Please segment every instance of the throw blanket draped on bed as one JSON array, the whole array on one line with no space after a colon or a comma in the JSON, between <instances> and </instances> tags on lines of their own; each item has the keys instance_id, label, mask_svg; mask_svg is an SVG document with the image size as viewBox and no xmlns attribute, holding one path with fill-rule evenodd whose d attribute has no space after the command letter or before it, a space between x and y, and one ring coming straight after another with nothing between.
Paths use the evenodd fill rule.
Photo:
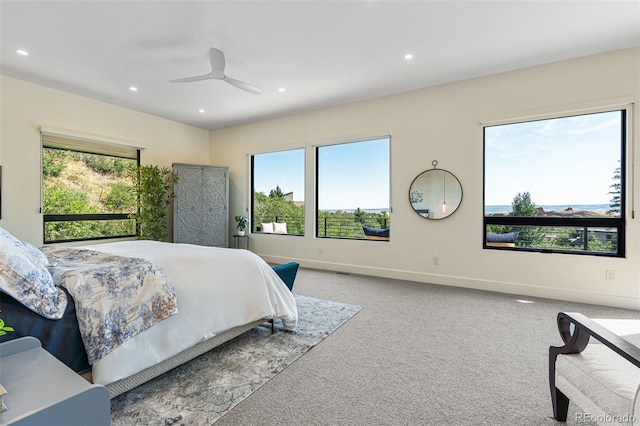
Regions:
<instances>
[{"instance_id":1,"label":"throw blanket draped on bed","mask_svg":"<svg viewBox=\"0 0 640 426\"><path fill-rule=\"evenodd\" d=\"M162 271L150 261L143 259L123 257L90 250L62 247L45 247L43 250L52 265L50 269L56 284L66 288L75 300L79 327L90 365L99 360L121 344L160 321L178 312L175 290Z\"/></svg>"}]
</instances>

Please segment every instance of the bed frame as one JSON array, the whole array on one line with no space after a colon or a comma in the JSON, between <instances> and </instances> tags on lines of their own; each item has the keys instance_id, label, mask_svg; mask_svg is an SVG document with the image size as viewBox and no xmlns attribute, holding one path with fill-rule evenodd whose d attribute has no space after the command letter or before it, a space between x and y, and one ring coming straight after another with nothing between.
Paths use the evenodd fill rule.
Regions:
<instances>
[{"instance_id":1,"label":"bed frame","mask_svg":"<svg viewBox=\"0 0 640 426\"><path fill-rule=\"evenodd\" d=\"M22 336L32 335L42 339L42 346L90 383L93 383L91 370L84 352L80 356L75 348L82 348L83 344L77 324L77 319L73 299L67 291L63 289L71 303L68 303L62 320L48 320L33 312L8 295L3 294L0 305L4 313L15 318L21 318L21 322L11 326L17 326L22 332L17 331L4 336L0 341L8 341ZM272 334L275 330L274 321L267 318L255 321L226 331L181 352L164 361L149 367L131 376L106 385L111 399L151 380L185 363L266 322L270 322ZM295 262L290 262L286 264L273 266L274 270L291 291L299 265Z\"/></svg>"},{"instance_id":2,"label":"bed frame","mask_svg":"<svg viewBox=\"0 0 640 426\"><path fill-rule=\"evenodd\" d=\"M259 320L255 322L229 330L214 337L204 342L200 342L193 347L182 352L164 361L150 367L132 376L112 383L106 386L110 393L111 399L163 374L168 371L193 359L259 325L268 321L271 327L271 332L275 333L275 324L273 319L270 320ZM290 262L285 264L273 266L274 270L291 291L293 286L299 266L298 262ZM91 381L91 372L83 373L85 379Z\"/></svg>"},{"instance_id":3,"label":"bed frame","mask_svg":"<svg viewBox=\"0 0 640 426\"><path fill-rule=\"evenodd\" d=\"M151 380L195 358L261 324L266 320L259 320L243 326L237 327L215 336L207 341L201 342L192 347L181 352L168 359L139 372L127 378L122 379L107 385L111 399L134 388ZM87 380L92 383L91 372L90 371L80 374Z\"/></svg>"}]
</instances>

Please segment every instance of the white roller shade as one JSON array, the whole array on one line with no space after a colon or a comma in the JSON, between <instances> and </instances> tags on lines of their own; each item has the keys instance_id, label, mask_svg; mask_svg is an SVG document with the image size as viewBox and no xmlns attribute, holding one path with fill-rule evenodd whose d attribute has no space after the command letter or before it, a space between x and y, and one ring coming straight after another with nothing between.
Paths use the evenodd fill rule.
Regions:
<instances>
[{"instance_id":1,"label":"white roller shade","mask_svg":"<svg viewBox=\"0 0 640 426\"><path fill-rule=\"evenodd\" d=\"M61 149L126 158L137 159L138 153L144 147L134 146L127 143L100 137L69 132L46 128L41 128L42 147Z\"/></svg>"}]
</instances>

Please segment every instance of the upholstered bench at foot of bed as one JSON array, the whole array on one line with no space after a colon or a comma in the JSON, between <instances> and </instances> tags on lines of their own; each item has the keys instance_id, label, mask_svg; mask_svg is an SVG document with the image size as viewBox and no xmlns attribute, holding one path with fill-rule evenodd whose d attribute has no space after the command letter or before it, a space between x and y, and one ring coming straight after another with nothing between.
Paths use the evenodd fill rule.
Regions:
<instances>
[{"instance_id":1,"label":"upholstered bench at foot of bed","mask_svg":"<svg viewBox=\"0 0 640 426\"><path fill-rule=\"evenodd\" d=\"M279 276L291 291L293 287L296 276L299 266L298 262L290 262L285 264L274 266L272 268Z\"/></svg>"},{"instance_id":2,"label":"upholstered bench at foot of bed","mask_svg":"<svg viewBox=\"0 0 640 426\"><path fill-rule=\"evenodd\" d=\"M293 287L299 266L298 262L289 262L289 263L273 266L272 268L278 275L289 289L291 292ZM272 328L272 333L275 333L275 323L273 319L269 321Z\"/></svg>"}]
</instances>

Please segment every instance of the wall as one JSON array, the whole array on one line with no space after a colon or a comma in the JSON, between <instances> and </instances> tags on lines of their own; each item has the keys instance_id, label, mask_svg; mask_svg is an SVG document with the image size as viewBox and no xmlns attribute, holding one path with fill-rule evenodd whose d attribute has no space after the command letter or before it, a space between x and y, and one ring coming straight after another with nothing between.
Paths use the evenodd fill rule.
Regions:
<instances>
[{"instance_id":1,"label":"wall","mask_svg":"<svg viewBox=\"0 0 640 426\"><path fill-rule=\"evenodd\" d=\"M252 234L251 249L273 263L295 260L308 267L499 291L503 292L640 309L640 225L631 215L631 202L627 211L627 255L625 259L587 256L482 250L483 139L481 122L510 119L541 114L577 111L582 108L634 102L640 97L640 49L635 48L520 70L282 118L211 131L211 164L230 166L231 216L249 211L249 154L296 147L310 147L321 142L351 140L357 137L377 136L390 132L392 136L392 229L390 242L314 239L314 170L313 149L307 149L306 188L306 235L302 237ZM447 220L429 221L417 216L408 203L408 188L414 177L430 167L433 159L439 160L439 166L456 174L462 184L464 195L460 209ZM632 134L628 158L638 164L640 144L637 132ZM627 195L639 199L640 173L636 173ZM615 270L615 280L605 280L605 270ZM640 123L637 107L632 121ZM439 265L432 264L433 255L439 257Z\"/></svg>"},{"instance_id":2,"label":"wall","mask_svg":"<svg viewBox=\"0 0 640 426\"><path fill-rule=\"evenodd\" d=\"M0 110L0 164L2 168L2 217L0 225L18 237L35 245L42 245L41 184L41 147L39 130L41 126L129 142L133 145L145 147L141 155L141 163L171 167L172 162L199 163L209 156L209 132L201 129L37 85L13 78L2 76L0 82L1 97Z\"/></svg>"}]
</instances>

